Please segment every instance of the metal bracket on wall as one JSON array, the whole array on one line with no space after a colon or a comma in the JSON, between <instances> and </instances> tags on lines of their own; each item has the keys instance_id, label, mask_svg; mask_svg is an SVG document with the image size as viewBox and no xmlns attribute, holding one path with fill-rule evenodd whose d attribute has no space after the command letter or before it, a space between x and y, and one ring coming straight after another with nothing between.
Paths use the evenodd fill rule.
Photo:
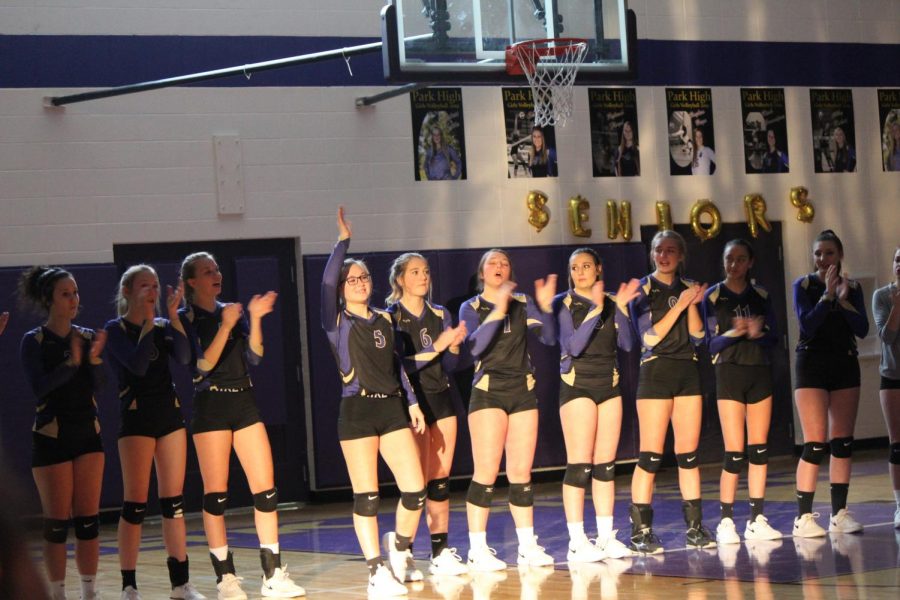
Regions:
<instances>
[{"instance_id":1,"label":"metal bracket on wall","mask_svg":"<svg viewBox=\"0 0 900 600\"><path fill-rule=\"evenodd\" d=\"M410 93L417 90L429 87L430 83L420 83L407 84L391 90L369 96L356 98L356 107L359 108L373 105L379 102L398 96Z\"/></svg>"}]
</instances>

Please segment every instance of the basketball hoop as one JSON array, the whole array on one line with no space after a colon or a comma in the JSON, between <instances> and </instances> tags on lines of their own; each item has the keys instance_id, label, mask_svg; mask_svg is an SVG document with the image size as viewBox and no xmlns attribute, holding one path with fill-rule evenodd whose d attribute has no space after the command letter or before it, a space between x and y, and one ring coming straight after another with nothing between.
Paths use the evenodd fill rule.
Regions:
<instances>
[{"instance_id":1,"label":"basketball hoop","mask_svg":"<svg viewBox=\"0 0 900 600\"><path fill-rule=\"evenodd\" d=\"M573 85L579 69L585 58L588 45L587 40L574 38L557 38L525 41L506 47L506 70L509 75L525 75L532 91L534 103L535 125L542 126L564 125L566 120L573 113Z\"/></svg>"}]
</instances>

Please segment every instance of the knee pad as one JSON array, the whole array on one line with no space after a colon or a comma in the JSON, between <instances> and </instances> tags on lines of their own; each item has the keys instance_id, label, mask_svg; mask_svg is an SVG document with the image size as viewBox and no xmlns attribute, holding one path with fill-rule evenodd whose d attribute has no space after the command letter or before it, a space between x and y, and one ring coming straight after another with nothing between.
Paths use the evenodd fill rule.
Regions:
<instances>
[{"instance_id":1,"label":"knee pad","mask_svg":"<svg viewBox=\"0 0 900 600\"><path fill-rule=\"evenodd\" d=\"M509 495L508 500L511 505L521 507L529 507L533 506L534 497L533 492L533 487L531 482L525 483L510 483L509 488Z\"/></svg>"},{"instance_id":2,"label":"knee pad","mask_svg":"<svg viewBox=\"0 0 900 600\"><path fill-rule=\"evenodd\" d=\"M723 459L723 471L733 474L738 474L741 472L745 459L744 452L737 452L725 451Z\"/></svg>"},{"instance_id":3,"label":"knee pad","mask_svg":"<svg viewBox=\"0 0 900 600\"><path fill-rule=\"evenodd\" d=\"M889 464L900 465L900 443L893 443L890 447L890 451Z\"/></svg>"},{"instance_id":4,"label":"knee pad","mask_svg":"<svg viewBox=\"0 0 900 600\"><path fill-rule=\"evenodd\" d=\"M820 465L826 453L827 445L825 442L808 442L803 445L801 459L811 464Z\"/></svg>"},{"instance_id":5,"label":"knee pad","mask_svg":"<svg viewBox=\"0 0 900 600\"><path fill-rule=\"evenodd\" d=\"M747 456L749 464L758 465L764 465L768 464L768 448L766 444L760 444L756 445L747 445Z\"/></svg>"},{"instance_id":6,"label":"knee pad","mask_svg":"<svg viewBox=\"0 0 900 600\"><path fill-rule=\"evenodd\" d=\"M377 515L380 502L380 497L378 491L364 493L354 494L353 513L360 516L371 517Z\"/></svg>"},{"instance_id":7,"label":"knee pad","mask_svg":"<svg viewBox=\"0 0 900 600\"><path fill-rule=\"evenodd\" d=\"M698 461L697 450L685 453L676 454L677 463L679 468L684 469L694 469L698 467Z\"/></svg>"},{"instance_id":8,"label":"knee pad","mask_svg":"<svg viewBox=\"0 0 900 600\"><path fill-rule=\"evenodd\" d=\"M642 452L639 453L638 466L645 471L651 473L655 473L660 469L662 458L662 454L651 452Z\"/></svg>"},{"instance_id":9,"label":"knee pad","mask_svg":"<svg viewBox=\"0 0 900 600\"><path fill-rule=\"evenodd\" d=\"M274 487L270 489L253 495L254 507L258 511L266 513L270 513L276 511L278 500L278 495L277 488Z\"/></svg>"},{"instance_id":10,"label":"knee pad","mask_svg":"<svg viewBox=\"0 0 900 600\"><path fill-rule=\"evenodd\" d=\"M212 492L203 495L203 511L215 516L220 516L224 515L226 507L228 496L227 492Z\"/></svg>"},{"instance_id":11,"label":"knee pad","mask_svg":"<svg viewBox=\"0 0 900 600\"><path fill-rule=\"evenodd\" d=\"M834 438L830 441L830 447L831 455L836 458L850 458L852 455L852 446L854 438L852 436L848 437Z\"/></svg>"},{"instance_id":12,"label":"knee pad","mask_svg":"<svg viewBox=\"0 0 900 600\"><path fill-rule=\"evenodd\" d=\"M586 463L569 463L566 467L563 484L578 488L584 489L589 485L592 469L591 465Z\"/></svg>"},{"instance_id":13,"label":"knee pad","mask_svg":"<svg viewBox=\"0 0 900 600\"><path fill-rule=\"evenodd\" d=\"M593 465L592 475L593 479L602 482L607 482L614 481L615 475L615 461L611 462Z\"/></svg>"},{"instance_id":14,"label":"knee pad","mask_svg":"<svg viewBox=\"0 0 900 600\"><path fill-rule=\"evenodd\" d=\"M183 496L179 495L180 496L168 497L164 497L159 499L162 517L168 519L183 518Z\"/></svg>"},{"instance_id":15,"label":"knee pad","mask_svg":"<svg viewBox=\"0 0 900 600\"><path fill-rule=\"evenodd\" d=\"M78 540L89 540L96 539L99 534L99 514L88 516L77 516L73 518L73 523L75 530L75 535Z\"/></svg>"},{"instance_id":16,"label":"knee pad","mask_svg":"<svg viewBox=\"0 0 900 600\"><path fill-rule=\"evenodd\" d=\"M426 489L422 489L414 492L401 492L400 504L407 510L414 511L421 510L424 505L426 497Z\"/></svg>"},{"instance_id":17,"label":"knee pad","mask_svg":"<svg viewBox=\"0 0 900 600\"><path fill-rule=\"evenodd\" d=\"M146 515L147 502L138 502L124 501L121 511L121 518L127 522L134 525L141 525Z\"/></svg>"},{"instance_id":18,"label":"knee pad","mask_svg":"<svg viewBox=\"0 0 900 600\"><path fill-rule=\"evenodd\" d=\"M449 500L450 496L450 480L448 476L443 478L435 479L428 482L427 487L427 496L428 500L440 502Z\"/></svg>"},{"instance_id":19,"label":"knee pad","mask_svg":"<svg viewBox=\"0 0 900 600\"><path fill-rule=\"evenodd\" d=\"M479 507L486 508L490 508L494 492L494 485L485 485L472 480L467 492L467 502Z\"/></svg>"},{"instance_id":20,"label":"knee pad","mask_svg":"<svg viewBox=\"0 0 900 600\"><path fill-rule=\"evenodd\" d=\"M68 520L45 518L43 522L43 537L47 542L57 544L64 544L67 539L69 524Z\"/></svg>"}]
</instances>

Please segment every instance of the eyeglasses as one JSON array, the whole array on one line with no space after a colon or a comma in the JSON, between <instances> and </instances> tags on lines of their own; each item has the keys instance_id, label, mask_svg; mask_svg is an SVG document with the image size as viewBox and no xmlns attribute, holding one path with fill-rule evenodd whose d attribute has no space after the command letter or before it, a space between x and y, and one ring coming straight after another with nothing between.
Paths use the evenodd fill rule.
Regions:
<instances>
[{"instance_id":1,"label":"eyeglasses","mask_svg":"<svg viewBox=\"0 0 900 600\"><path fill-rule=\"evenodd\" d=\"M345 283L351 286L355 286L359 283L367 283L371 280L371 276L369 274L365 274L360 276L352 276L345 279Z\"/></svg>"}]
</instances>

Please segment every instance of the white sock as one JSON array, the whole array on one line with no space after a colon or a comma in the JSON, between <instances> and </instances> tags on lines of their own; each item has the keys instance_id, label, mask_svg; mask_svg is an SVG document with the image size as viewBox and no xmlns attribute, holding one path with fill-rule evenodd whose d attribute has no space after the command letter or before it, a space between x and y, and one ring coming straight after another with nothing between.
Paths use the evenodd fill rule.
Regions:
<instances>
[{"instance_id":1,"label":"white sock","mask_svg":"<svg viewBox=\"0 0 900 600\"><path fill-rule=\"evenodd\" d=\"M82 597L87 597L92 596L95 592L96 574L94 575L81 575L80 581L81 585L81 591Z\"/></svg>"},{"instance_id":2,"label":"white sock","mask_svg":"<svg viewBox=\"0 0 900 600\"><path fill-rule=\"evenodd\" d=\"M900 490L894 490L894 494L896 503L898 508L900 508Z\"/></svg>"},{"instance_id":3,"label":"white sock","mask_svg":"<svg viewBox=\"0 0 900 600\"><path fill-rule=\"evenodd\" d=\"M487 548L486 536L486 532L471 532L470 530L469 535L470 545L470 549L478 549Z\"/></svg>"},{"instance_id":4,"label":"white sock","mask_svg":"<svg viewBox=\"0 0 900 600\"><path fill-rule=\"evenodd\" d=\"M583 521L581 522L567 522L567 527L571 542L578 542L583 541L586 537L584 529L584 525Z\"/></svg>"},{"instance_id":5,"label":"white sock","mask_svg":"<svg viewBox=\"0 0 900 600\"><path fill-rule=\"evenodd\" d=\"M605 516L597 516L596 518L596 522L598 534L598 539L605 538L611 534L613 529L613 515Z\"/></svg>"},{"instance_id":6,"label":"white sock","mask_svg":"<svg viewBox=\"0 0 900 600\"><path fill-rule=\"evenodd\" d=\"M516 528L516 534L520 548L529 548L535 544L534 527L526 527L524 528Z\"/></svg>"},{"instance_id":7,"label":"white sock","mask_svg":"<svg viewBox=\"0 0 900 600\"><path fill-rule=\"evenodd\" d=\"M48 584L50 592L51 597L53 600L62 599L66 599L65 590L65 583L64 579L59 581L49 581Z\"/></svg>"},{"instance_id":8,"label":"white sock","mask_svg":"<svg viewBox=\"0 0 900 600\"><path fill-rule=\"evenodd\" d=\"M210 547L210 553L214 555L217 560L222 561L227 560L228 556L228 545L223 546L214 548Z\"/></svg>"},{"instance_id":9,"label":"white sock","mask_svg":"<svg viewBox=\"0 0 900 600\"><path fill-rule=\"evenodd\" d=\"M266 549L270 550L273 554L279 554L279 543L275 543L273 544L260 544L260 548L262 549Z\"/></svg>"}]
</instances>

